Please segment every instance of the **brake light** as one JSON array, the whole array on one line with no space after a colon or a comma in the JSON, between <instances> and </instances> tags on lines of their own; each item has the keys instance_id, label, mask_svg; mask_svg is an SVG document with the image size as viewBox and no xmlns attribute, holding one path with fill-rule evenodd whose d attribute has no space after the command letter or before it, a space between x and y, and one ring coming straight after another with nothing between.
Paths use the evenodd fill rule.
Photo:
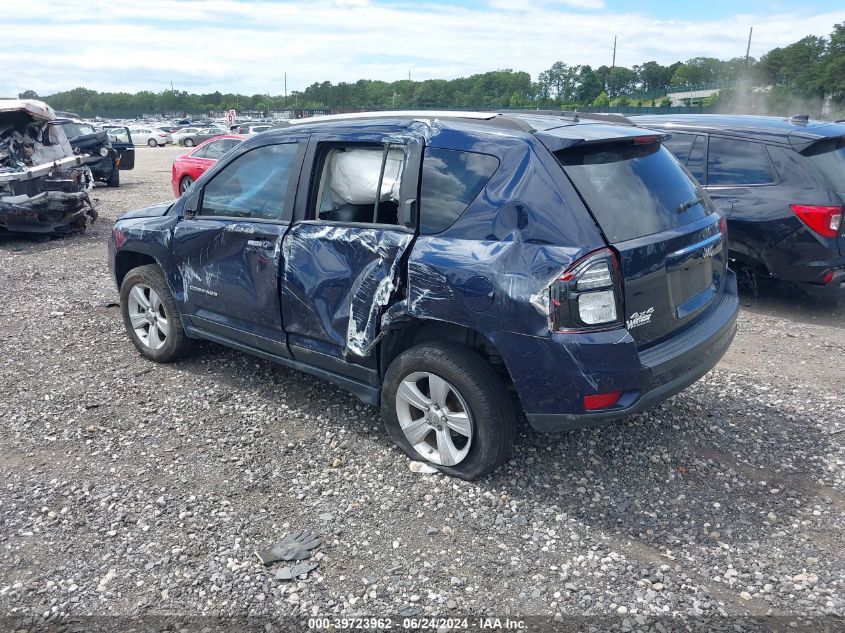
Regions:
<instances>
[{"instance_id":1,"label":"brake light","mask_svg":"<svg viewBox=\"0 0 845 633\"><path fill-rule=\"evenodd\" d=\"M790 207L797 216L812 230L823 237L834 238L838 236L842 223L843 208L840 206L824 206L791 204Z\"/></svg>"},{"instance_id":2,"label":"brake light","mask_svg":"<svg viewBox=\"0 0 845 633\"><path fill-rule=\"evenodd\" d=\"M609 392L585 396L583 400L585 410L596 410L609 408L616 404L622 395L622 391L612 391L614 392Z\"/></svg>"},{"instance_id":3,"label":"brake light","mask_svg":"<svg viewBox=\"0 0 845 633\"><path fill-rule=\"evenodd\" d=\"M551 327L553 331L572 332L606 329L621 325L621 290L619 270L615 254L610 248L603 248L587 255L570 266L550 288L550 307Z\"/></svg>"},{"instance_id":4,"label":"brake light","mask_svg":"<svg viewBox=\"0 0 845 633\"><path fill-rule=\"evenodd\" d=\"M824 275L822 279L822 284L825 285L829 284L833 279L834 275L834 271L830 270L824 274Z\"/></svg>"},{"instance_id":5,"label":"brake light","mask_svg":"<svg viewBox=\"0 0 845 633\"><path fill-rule=\"evenodd\" d=\"M121 247L127 240L127 239L120 229L114 227L113 232L113 236L114 242L116 247Z\"/></svg>"}]
</instances>

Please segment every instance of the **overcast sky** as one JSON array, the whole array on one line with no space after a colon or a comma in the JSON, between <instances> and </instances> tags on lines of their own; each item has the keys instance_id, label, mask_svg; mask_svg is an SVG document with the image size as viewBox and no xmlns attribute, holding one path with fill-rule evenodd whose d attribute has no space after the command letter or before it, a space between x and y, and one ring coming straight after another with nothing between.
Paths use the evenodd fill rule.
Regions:
<instances>
[{"instance_id":1,"label":"overcast sky","mask_svg":"<svg viewBox=\"0 0 845 633\"><path fill-rule=\"evenodd\" d=\"M43 95L79 86L110 91L166 90L170 87L195 92L283 93L283 73L287 72L289 92L318 81L353 81L364 78L390 81L405 78L455 78L502 67L528 71L533 77L559 59L571 64L610 65L613 36L618 35L617 64L629 66L653 59L664 64L697 56L728 58L744 55L749 26L755 27L750 54L757 57L774 47L789 44L808 34L827 35L845 16L842 0L812 0L771 2L655 0L454 0L450 2L411 2L396 0L332 0L247 2L236 0L4 0L2 9L3 35L0 39L0 96L10 96L29 88Z\"/></svg>"}]
</instances>

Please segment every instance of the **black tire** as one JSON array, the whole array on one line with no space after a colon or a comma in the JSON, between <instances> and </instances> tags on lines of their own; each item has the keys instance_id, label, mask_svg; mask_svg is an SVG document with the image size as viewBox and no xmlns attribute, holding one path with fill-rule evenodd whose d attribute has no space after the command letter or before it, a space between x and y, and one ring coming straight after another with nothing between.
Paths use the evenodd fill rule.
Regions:
<instances>
[{"instance_id":1,"label":"black tire","mask_svg":"<svg viewBox=\"0 0 845 633\"><path fill-rule=\"evenodd\" d=\"M493 471L506 461L512 449L516 424L513 402L503 382L486 361L471 350L461 345L445 343L425 343L408 349L393 360L386 372L382 386L382 414L388 433L397 445L412 459L427 462L426 458L414 449L401 428L396 406L397 392L402 381L415 372L429 372L435 374L454 386L466 403L472 427L472 438L467 455L454 466L432 465L442 472L466 480L475 480Z\"/></svg>"},{"instance_id":2,"label":"black tire","mask_svg":"<svg viewBox=\"0 0 845 633\"><path fill-rule=\"evenodd\" d=\"M115 188L120 186L120 174L119 170L115 168L112 172L109 178L106 182L107 186Z\"/></svg>"},{"instance_id":3,"label":"black tire","mask_svg":"<svg viewBox=\"0 0 845 633\"><path fill-rule=\"evenodd\" d=\"M193 139L188 138L184 140L184 146L189 147L194 147L195 143L194 143Z\"/></svg>"},{"instance_id":4,"label":"black tire","mask_svg":"<svg viewBox=\"0 0 845 633\"><path fill-rule=\"evenodd\" d=\"M189 353L196 343L185 334L181 318L166 282L158 266L154 265L145 265L131 270L125 277L121 285L120 293L121 313L127 333L135 346L142 355L148 359L160 363L167 363L175 361ZM141 340L132 325L129 310L129 299L132 289L139 284L152 288L158 295L169 326L169 331L161 348L153 349Z\"/></svg>"},{"instance_id":5,"label":"black tire","mask_svg":"<svg viewBox=\"0 0 845 633\"><path fill-rule=\"evenodd\" d=\"M193 184L194 180L191 176L184 176L179 183L179 187L180 195L185 193L192 184Z\"/></svg>"},{"instance_id":6,"label":"black tire","mask_svg":"<svg viewBox=\"0 0 845 633\"><path fill-rule=\"evenodd\" d=\"M147 145L151 147L157 147L158 145L157 141L156 140L151 138L151 139L148 140Z\"/></svg>"}]
</instances>

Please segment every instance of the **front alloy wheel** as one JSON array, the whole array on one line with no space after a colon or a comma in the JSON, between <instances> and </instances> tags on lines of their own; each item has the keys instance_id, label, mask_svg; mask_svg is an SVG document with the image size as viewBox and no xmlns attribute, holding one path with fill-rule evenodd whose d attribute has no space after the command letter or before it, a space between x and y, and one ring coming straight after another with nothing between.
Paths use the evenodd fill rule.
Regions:
<instances>
[{"instance_id":1,"label":"front alloy wheel","mask_svg":"<svg viewBox=\"0 0 845 633\"><path fill-rule=\"evenodd\" d=\"M168 316L163 303L157 292L149 286L140 283L135 285L129 293L128 302L129 317L133 328L139 340L150 349L157 350L164 346L170 331Z\"/></svg>"},{"instance_id":2,"label":"front alloy wheel","mask_svg":"<svg viewBox=\"0 0 845 633\"><path fill-rule=\"evenodd\" d=\"M134 345L143 356L156 362L165 363L174 361L188 353L193 348L193 340L188 338L184 330L180 316L165 279L157 265L145 265L129 271L123 279L120 292L122 317L127 332Z\"/></svg>"},{"instance_id":3,"label":"front alloy wheel","mask_svg":"<svg viewBox=\"0 0 845 633\"><path fill-rule=\"evenodd\" d=\"M463 397L454 386L436 374L422 371L412 373L403 379L396 394L396 412L401 429L411 446L431 463L446 466L455 466L465 459L470 450L473 436L473 426L468 407Z\"/></svg>"}]
</instances>

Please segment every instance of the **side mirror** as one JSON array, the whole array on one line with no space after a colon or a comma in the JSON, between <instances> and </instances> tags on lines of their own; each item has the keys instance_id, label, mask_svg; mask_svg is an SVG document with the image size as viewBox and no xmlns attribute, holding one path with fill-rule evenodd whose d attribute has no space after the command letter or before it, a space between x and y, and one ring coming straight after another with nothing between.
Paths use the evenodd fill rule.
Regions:
<instances>
[{"instance_id":1,"label":"side mirror","mask_svg":"<svg viewBox=\"0 0 845 633\"><path fill-rule=\"evenodd\" d=\"M199 205L200 196L199 193L199 189L192 186L185 194L186 198L183 207L183 216L187 219L192 219L196 217Z\"/></svg>"}]
</instances>

